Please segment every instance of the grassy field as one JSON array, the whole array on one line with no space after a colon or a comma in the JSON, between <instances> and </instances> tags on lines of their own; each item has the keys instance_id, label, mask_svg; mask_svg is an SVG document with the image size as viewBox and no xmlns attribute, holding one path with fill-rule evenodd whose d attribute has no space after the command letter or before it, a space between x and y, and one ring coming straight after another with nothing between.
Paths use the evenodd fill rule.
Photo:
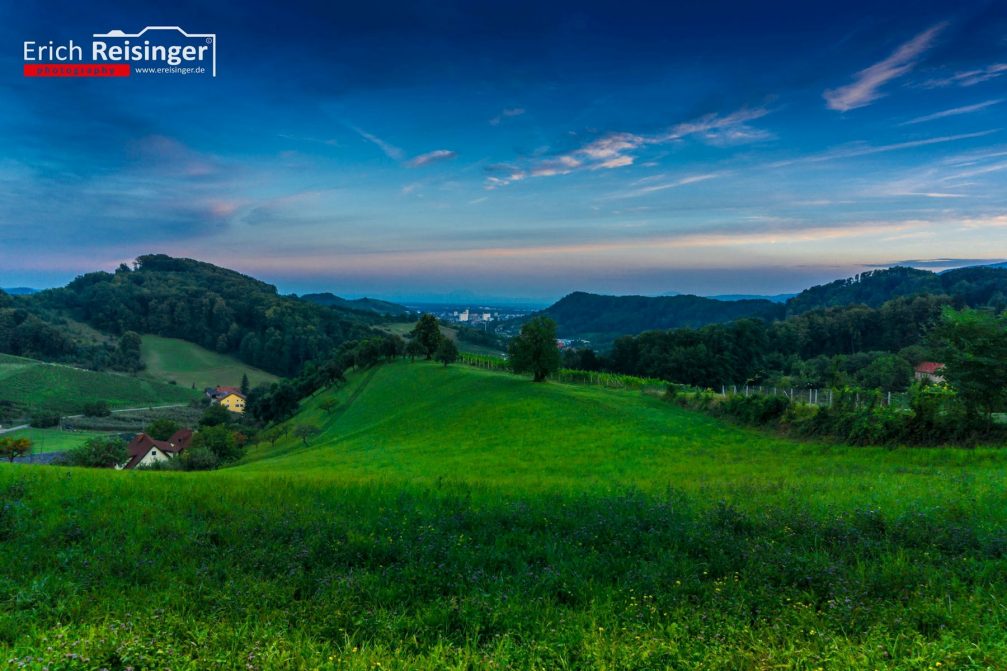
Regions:
<instances>
[{"instance_id":1,"label":"grassy field","mask_svg":"<svg viewBox=\"0 0 1007 671\"><path fill-rule=\"evenodd\" d=\"M28 428L3 434L4 437L29 438L33 444L33 453L62 452L72 449L81 445L94 436L107 435L103 432L91 431L62 431L58 429L46 429Z\"/></svg>"},{"instance_id":2,"label":"grassy field","mask_svg":"<svg viewBox=\"0 0 1007 671\"><path fill-rule=\"evenodd\" d=\"M453 669L999 669L1007 666L1007 487L1007 457L999 450L876 449L793 442L693 414L645 394L552 384L535 385L521 378L473 369L403 362L355 375L341 389L312 397L292 423L315 423L324 431L306 447L293 437L252 449L244 464L203 474L88 471L16 466L0 466L0 657L14 668ZM327 414L319 404L332 395L340 404Z\"/></svg>"},{"instance_id":3,"label":"grassy field","mask_svg":"<svg viewBox=\"0 0 1007 671\"><path fill-rule=\"evenodd\" d=\"M214 352L187 341L150 335L142 337L141 356L146 367L144 375L161 382L174 381L180 386L201 389L212 386L239 386L243 375L247 375L252 387L265 383L271 383L279 379L274 375L243 363L232 357Z\"/></svg>"},{"instance_id":4,"label":"grassy field","mask_svg":"<svg viewBox=\"0 0 1007 671\"><path fill-rule=\"evenodd\" d=\"M0 400L13 401L20 412L27 413L41 409L67 414L79 413L85 403L104 400L113 408L141 407L186 402L198 396L198 392L182 387L121 374L97 372L0 354Z\"/></svg>"}]
</instances>

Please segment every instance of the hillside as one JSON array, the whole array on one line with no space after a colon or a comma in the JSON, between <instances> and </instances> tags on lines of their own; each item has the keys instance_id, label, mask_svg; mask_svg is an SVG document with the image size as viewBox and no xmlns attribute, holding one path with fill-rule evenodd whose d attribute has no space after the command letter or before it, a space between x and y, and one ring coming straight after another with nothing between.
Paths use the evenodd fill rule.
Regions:
<instances>
[{"instance_id":1,"label":"hillside","mask_svg":"<svg viewBox=\"0 0 1007 671\"><path fill-rule=\"evenodd\" d=\"M216 385L239 386L243 375L247 375L251 387L275 382L278 377L242 362L233 357L217 353L183 340L147 335L142 337L141 356L145 367L143 376L162 382L174 382L180 386L200 389Z\"/></svg>"},{"instance_id":2,"label":"hillside","mask_svg":"<svg viewBox=\"0 0 1007 671\"><path fill-rule=\"evenodd\" d=\"M330 307L394 316L403 316L410 313L409 309L401 305L383 300L367 298L353 299L345 299L327 292L323 293L303 294L299 299L315 304Z\"/></svg>"},{"instance_id":3,"label":"hillside","mask_svg":"<svg viewBox=\"0 0 1007 671\"><path fill-rule=\"evenodd\" d=\"M937 273L905 267L896 267L866 272L856 276L809 288L787 301L787 315L801 314L816 309L860 304L875 308L897 297L927 294L952 296L960 304L977 307L993 303L1007 305L1007 269L994 266L974 266Z\"/></svg>"},{"instance_id":4,"label":"hillside","mask_svg":"<svg viewBox=\"0 0 1007 671\"><path fill-rule=\"evenodd\" d=\"M888 490L884 481L897 475L914 453L796 443L693 413L641 392L558 384L532 384L527 378L457 365L450 367L420 361L389 364L350 376L348 384L335 391L316 395L288 425L313 423L323 430L307 447L291 435L276 444L254 447L244 463L234 470L246 473L334 475L352 481L377 480L427 485L446 481L507 490L616 491L630 486L659 492L669 486L734 499L732 488L750 479L787 482L785 498L799 493L809 501L854 500L867 494L898 508L897 492ZM965 452L921 450L921 460L950 465L969 458ZM939 486L940 469L923 477L926 468L905 484L917 495L925 495L927 486ZM1007 468L1007 453L985 452L995 456L996 470ZM320 409L321 402L331 396L340 403L329 414ZM852 480L834 481L836 473L847 473ZM869 472L855 467L870 462Z\"/></svg>"},{"instance_id":5,"label":"hillside","mask_svg":"<svg viewBox=\"0 0 1007 671\"><path fill-rule=\"evenodd\" d=\"M647 331L699 327L750 318L771 322L820 310L861 305L877 308L898 298L928 295L948 297L956 306L1007 308L1007 269L994 266L976 266L936 273L903 267L866 272L856 276L809 288L794 296L783 295L750 299L742 295L706 297L679 295L654 297L636 296L605 296L580 292L570 294L540 313L557 321L559 337L588 340L595 349L606 349L618 336L638 334ZM502 332L515 331L515 323L504 325Z\"/></svg>"},{"instance_id":6,"label":"hillside","mask_svg":"<svg viewBox=\"0 0 1007 671\"><path fill-rule=\"evenodd\" d=\"M398 363L352 375L344 388L311 398L291 424L317 422L325 432L305 446L292 436L256 448L242 465L211 473L112 472L0 465L0 598L18 605L3 612L0 654L27 668L331 668L364 669L524 668L879 668L1000 668L1007 659L1007 638L997 613L1007 596L1007 560L1004 556L1007 456L1002 450L875 449L798 443L718 422L643 394L553 384L535 385L520 377L452 366ZM343 405L327 415L319 404L331 395Z\"/></svg>"},{"instance_id":7,"label":"hillside","mask_svg":"<svg viewBox=\"0 0 1007 671\"><path fill-rule=\"evenodd\" d=\"M654 297L638 296L605 296L575 291L542 312L557 322L559 336L563 338L576 338L590 340L594 346L604 346L620 335L639 333L647 330L702 326L708 324L727 322L747 317L769 320L781 318L785 312L783 306L768 300L725 301L688 295Z\"/></svg>"},{"instance_id":8,"label":"hillside","mask_svg":"<svg viewBox=\"0 0 1007 671\"><path fill-rule=\"evenodd\" d=\"M46 290L29 296L11 297L0 293L0 351L97 367L124 348L96 352L82 347L63 326L65 320L76 320L117 338L127 333L148 334L185 340L210 350L234 356L245 363L279 375L295 374L305 362L326 356L347 341L372 334L370 326L379 320L378 315L316 305L288 296L280 296L275 287L245 275L207 263L161 255L140 256L132 269L124 264L113 273L99 271L80 276L63 288ZM117 362L127 371L134 361Z\"/></svg>"},{"instance_id":9,"label":"hillside","mask_svg":"<svg viewBox=\"0 0 1007 671\"><path fill-rule=\"evenodd\" d=\"M111 408L145 407L164 404L185 403L199 396L197 392L188 388L138 378L131 375L90 371L63 365L45 363L29 359L0 354L0 402L10 403L14 415L26 414L37 409L67 414L79 413L86 403L105 400Z\"/></svg>"}]
</instances>

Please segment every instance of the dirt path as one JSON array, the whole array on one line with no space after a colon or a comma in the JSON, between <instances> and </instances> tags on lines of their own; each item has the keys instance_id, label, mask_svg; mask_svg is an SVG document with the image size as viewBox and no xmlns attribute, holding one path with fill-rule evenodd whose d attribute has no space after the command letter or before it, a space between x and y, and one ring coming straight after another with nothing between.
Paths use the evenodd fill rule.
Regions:
<instances>
[{"instance_id":1,"label":"dirt path","mask_svg":"<svg viewBox=\"0 0 1007 671\"><path fill-rule=\"evenodd\" d=\"M189 403L182 403L180 404L174 404L155 406L150 406L133 408L117 409L109 411L112 413L121 413L142 411L149 410L163 409L181 407L187 407ZM84 417L84 414L79 414L75 415L65 416L61 419L74 419Z\"/></svg>"}]
</instances>

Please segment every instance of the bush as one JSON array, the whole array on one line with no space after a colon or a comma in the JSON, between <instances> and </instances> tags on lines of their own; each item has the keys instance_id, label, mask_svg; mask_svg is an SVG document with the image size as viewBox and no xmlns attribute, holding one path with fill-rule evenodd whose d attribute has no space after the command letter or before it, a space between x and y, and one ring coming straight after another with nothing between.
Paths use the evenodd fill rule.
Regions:
<instances>
[{"instance_id":1,"label":"bush","mask_svg":"<svg viewBox=\"0 0 1007 671\"><path fill-rule=\"evenodd\" d=\"M58 426L62 417L57 413L45 411L41 411L32 415L30 422L31 426L37 428L48 428Z\"/></svg>"},{"instance_id":2,"label":"bush","mask_svg":"<svg viewBox=\"0 0 1007 671\"><path fill-rule=\"evenodd\" d=\"M171 461L177 461L182 469L188 471L193 471L212 470L217 468L221 465L221 460L211 449L204 447L193 447L183 452L177 459Z\"/></svg>"},{"instance_id":3,"label":"bush","mask_svg":"<svg viewBox=\"0 0 1007 671\"><path fill-rule=\"evenodd\" d=\"M243 455L243 449L236 441L234 432L228 427L222 425L203 428L193 436L190 450L206 450L212 453L220 464L236 461ZM183 456L189 451L188 449Z\"/></svg>"},{"instance_id":4,"label":"bush","mask_svg":"<svg viewBox=\"0 0 1007 671\"><path fill-rule=\"evenodd\" d=\"M777 422L784 416L790 405L790 400L783 396L770 396L754 395L750 396L732 395L718 407L720 413L734 418L745 423L756 425L764 425Z\"/></svg>"},{"instance_id":5,"label":"bush","mask_svg":"<svg viewBox=\"0 0 1007 671\"><path fill-rule=\"evenodd\" d=\"M208 406L199 422L200 426L207 427L225 426L231 422L233 415L227 408L219 404L215 403Z\"/></svg>"},{"instance_id":6,"label":"bush","mask_svg":"<svg viewBox=\"0 0 1007 671\"><path fill-rule=\"evenodd\" d=\"M146 429L148 435L156 440L167 440L176 432L181 428L178 422L169 418L159 418L149 423Z\"/></svg>"},{"instance_id":7,"label":"bush","mask_svg":"<svg viewBox=\"0 0 1007 671\"><path fill-rule=\"evenodd\" d=\"M90 417L106 417L112 414L106 401L96 401L94 402L88 403L83 406L83 415Z\"/></svg>"},{"instance_id":8,"label":"bush","mask_svg":"<svg viewBox=\"0 0 1007 671\"><path fill-rule=\"evenodd\" d=\"M81 446L63 453L58 460L58 465L98 468L111 468L125 463L128 458L125 441L117 437L96 437L89 440Z\"/></svg>"}]
</instances>

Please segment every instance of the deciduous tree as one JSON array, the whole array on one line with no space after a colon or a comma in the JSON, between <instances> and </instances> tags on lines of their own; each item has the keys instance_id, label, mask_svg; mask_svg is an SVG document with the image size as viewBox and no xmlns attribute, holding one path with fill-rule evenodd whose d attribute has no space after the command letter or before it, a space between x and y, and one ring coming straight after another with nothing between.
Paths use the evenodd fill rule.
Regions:
<instances>
[{"instance_id":1,"label":"deciduous tree","mask_svg":"<svg viewBox=\"0 0 1007 671\"><path fill-rule=\"evenodd\" d=\"M558 370L560 363L560 355L556 338L556 323L548 317L540 316L534 318L523 326L519 335L510 342L509 351L512 368L516 373L531 372L534 382L542 382L552 373Z\"/></svg>"}]
</instances>

